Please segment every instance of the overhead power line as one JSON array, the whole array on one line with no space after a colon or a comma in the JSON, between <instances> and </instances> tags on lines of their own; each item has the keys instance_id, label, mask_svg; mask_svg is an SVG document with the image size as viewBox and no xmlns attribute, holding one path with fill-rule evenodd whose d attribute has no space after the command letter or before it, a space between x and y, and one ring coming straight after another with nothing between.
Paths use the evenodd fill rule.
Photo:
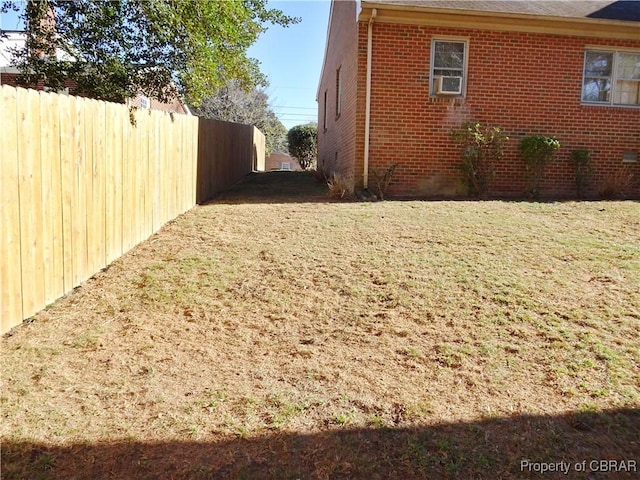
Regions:
<instances>
[{"instance_id":1,"label":"overhead power line","mask_svg":"<svg viewBox=\"0 0 640 480\"><path fill-rule=\"evenodd\" d=\"M299 107L295 106L277 105L273 105L270 107L275 108L284 108L288 109L307 110L317 110L317 107Z\"/></svg>"},{"instance_id":2,"label":"overhead power line","mask_svg":"<svg viewBox=\"0 0 640 480\"><path fill-rule=\"evenodd\" d=\"M308 117L312 117L310 116L316 117L317 115L313 113L303 114L305 113L286 112L281 112L280 115L287 116L295 116Z\"/></svg>"}]
</instances>

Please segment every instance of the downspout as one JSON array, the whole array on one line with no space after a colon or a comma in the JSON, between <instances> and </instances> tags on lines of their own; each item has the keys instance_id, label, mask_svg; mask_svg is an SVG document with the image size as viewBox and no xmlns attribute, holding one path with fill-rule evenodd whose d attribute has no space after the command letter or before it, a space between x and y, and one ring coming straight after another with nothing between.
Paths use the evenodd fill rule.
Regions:
<instances>
[{"instance_id":1,"label":"downspout","mask_svg":"<svg viewBox=\"0 0 640 480\"><path fill-rule=\"evenodd\" d=\"M367 55L366 88L365 121L364 154L364 171L363 186L365 190L368 188L369 161L370 126L370 114L371 92L371 76L372 54L372 45L373 23L377 13L377 9L373 8L371 16L368 24Z\"/></svg>"}]
</instances>

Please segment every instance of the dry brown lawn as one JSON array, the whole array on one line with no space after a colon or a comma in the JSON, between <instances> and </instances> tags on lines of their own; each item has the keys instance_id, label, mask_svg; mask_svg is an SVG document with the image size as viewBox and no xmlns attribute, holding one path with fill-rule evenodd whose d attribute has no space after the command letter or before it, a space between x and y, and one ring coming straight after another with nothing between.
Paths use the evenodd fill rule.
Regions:
<instances>
[{"instance_id":1,"label":"dry brown lawn","mask_svg":"<svg viewBox=\"0 0 640 480\"><path fill-rule=\"evenodd\" d=\"M306 173L256 175L218 201L190 210L70 294L2 338L2 478L173 478L490 478L636 478L637 472L595 472L591 459L636 460L640 472L640 211L638 202L427 202L333 203ZM524 462L572 462L569 475L521 470ZM576 472L572 465L586 460L586 472Z\"/></svg>"}]
</instances>

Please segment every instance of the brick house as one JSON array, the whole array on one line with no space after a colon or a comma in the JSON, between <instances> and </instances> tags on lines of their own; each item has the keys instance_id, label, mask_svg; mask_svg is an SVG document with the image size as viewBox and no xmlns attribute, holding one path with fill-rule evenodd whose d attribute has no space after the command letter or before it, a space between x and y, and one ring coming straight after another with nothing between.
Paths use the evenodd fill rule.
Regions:
<instances>
[{"instance_id":1,"label":"brick house","mask_svg":"<svg viewBox=\"0 0 640 480\"><path fill-rule=\"evenodd\" d=\"M547 1L543 2L463 0L440 1L400 0L332 1L324 62L318 89L318 165L327 171L341 173L356 190L373 185L372 172L399 163L387 194L405 196L455 197L466 194L460 166L460 151L449 134L469 120L502 128L509 137L503 159L498 163L490 195L520 197L525 190L524 163L517 150L522 137L537 134L554 136L562 142L555 161L547 166L541 194L547 196L575 196L575 172L570 162L571 150L589 149L594 169L588 192L592 197L619 183L627 196L640 196L640 1Z\"/></svg>"},{"instance_id":2,"label":"brick house","mask_svg":"<svg viewBox=\"0 0 640 480\"><path fill-rule=\"evenodd\" d=\"M18 83L20 73L18 69L12 65L12 49L23 47L26 40L26 34L22 31L2 31L5 37L0 37L0 85L8 85L16 87L30 88L38 90L45 90L44 82L41 81L36 84L26 86ZM190 115L191 113L188 107L179 98L175 98L167 102L162 102L154 98L149 98L142 95L138 95L134 98L127 100L127 104L136 107L173 113L186 114ZM77 84L72 80L66 78L64 86L67 94L77 95L76 89ZM57 58L71 59L61 49L56 52Z\"/></svg>"},{"instance_id":3,"label":"brick house","mask_svg":"<svg viewBox=\"0 0 640 480\"><path fill-rule=\"evenodd\" d=\"M266 160L265 169L267 171L281 170L279 171L300 171L302 170L297 159L284 152L272 152Z\"/></svg>"}]
</instances>

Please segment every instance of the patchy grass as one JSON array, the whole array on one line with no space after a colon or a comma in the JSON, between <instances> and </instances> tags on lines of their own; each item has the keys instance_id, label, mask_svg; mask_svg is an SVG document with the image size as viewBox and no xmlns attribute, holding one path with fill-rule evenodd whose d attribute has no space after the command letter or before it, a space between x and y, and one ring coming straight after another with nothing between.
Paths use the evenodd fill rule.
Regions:
<instances>
[{"instance_id":1,"label":"patchy grass","mask_svg":"<svg viewBox=\"0 0 640 480\"><path fill-rule=\"evenodd\" d=\"M321 197L309 174L276 174L289 186L275 188L259 175L213 203L191 210L28 323L10 332L2 341L2 478L158 478L421 478L531 478L534 474L520 471L520 460L547 462L640 458L640 403L640 228L637 202L550 203L484 202L438 202L330 203Z\"/></svg>"}]
</instances>

